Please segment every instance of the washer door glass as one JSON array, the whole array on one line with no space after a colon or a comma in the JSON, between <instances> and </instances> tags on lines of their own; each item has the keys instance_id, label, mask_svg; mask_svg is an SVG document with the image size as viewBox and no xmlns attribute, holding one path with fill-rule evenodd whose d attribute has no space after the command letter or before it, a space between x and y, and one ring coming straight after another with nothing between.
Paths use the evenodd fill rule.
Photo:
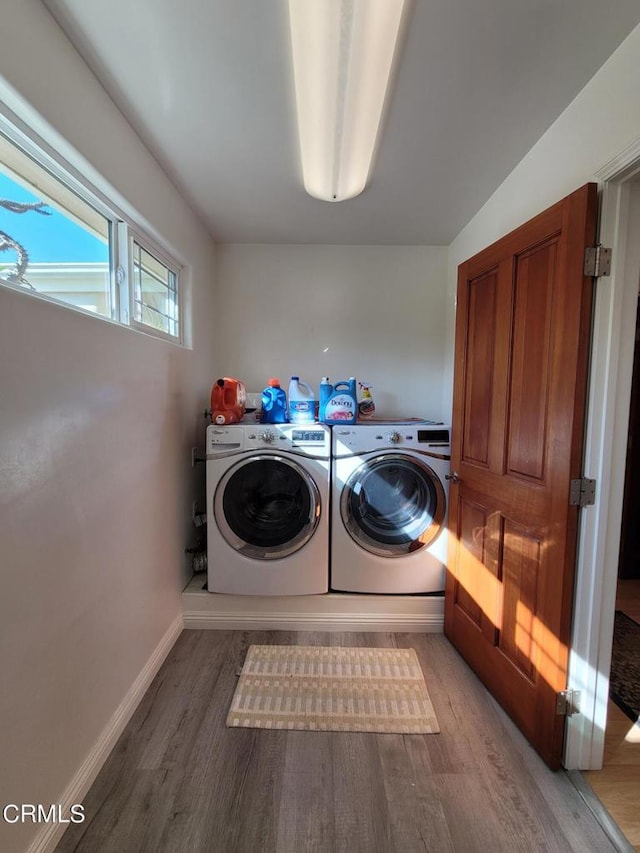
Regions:
<instances>
[{"instance_id":1,"label":"washer door glass","mask_svg":"<svg viewBox=\"0 0 640 853\"><path fill-rule=\"evenodd\" d=\"M233 548L249 557L260 559L282 558L302 548L313 535L319 521L321 509L318 489L311 475L294 461L274 455L259 455L243 460L228 470L218 485L214 499L214 513L218 528L225 539Z\"/></svg>"},{"instance_id":2,"label":"washer door glass","mask_svg":"<svg viewBox=\"0 0 640 853\"><path fill-rule=\"evenodd\" d=\"M367 460L351 474L343 488L341 496L341 516L346 529L355 541L366 550L382 556L394 557L414 552L432 543L441 531L445 515L445 495L441 482L433 470L423 460L397 453L388 453Z\"/></svg>"}]
</instances>

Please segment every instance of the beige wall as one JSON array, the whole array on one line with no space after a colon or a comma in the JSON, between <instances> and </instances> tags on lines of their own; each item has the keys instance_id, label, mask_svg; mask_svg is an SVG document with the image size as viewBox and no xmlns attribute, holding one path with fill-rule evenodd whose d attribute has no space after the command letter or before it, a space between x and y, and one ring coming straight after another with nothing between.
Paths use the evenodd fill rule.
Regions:
<instances>
[{"instance_id":1,"label":"beige wall","mask_svg":"<svg viewBox=\"0 0 640 853\"><path fill-rule=\"evenodd\" d=\"M0 668L3 686L0 692L0 802L56 804L173 621L181 612L180 592L186 572L184 545L194 535L189 512L204 472L191 470L190 447L203 444L203 410L208 400L214 356L214 246L196 219L37 0L22 0L3 5L3 48L0 52L0 99L29 119L61 150L106 187L108 181L128 211L137 210L154 236L162 236L191 269L189 301L195 318L190 334L194 349L187 349L0 287ZM35 825L9 826L0 820L0 849L9 853L25 850L39 829Z\"/></svg>"},{"instance_id":2,"label":"beige wall","mask_svg":"<svg viewBox=\"0 0 640 853\"><path fill-rule=\"evenodd\" d=\"M250 390L262 390L271 374L279 377L285 388L294 373L312 385L317 395L320 378L327 374L333 382L353 376L373 384L378 416L420 416L441 420L447 252L446 248L406 246L223 245L218 247L219 308L216 330L220 356L216 373L240 377Z\"/></svg>"}]
</instances>

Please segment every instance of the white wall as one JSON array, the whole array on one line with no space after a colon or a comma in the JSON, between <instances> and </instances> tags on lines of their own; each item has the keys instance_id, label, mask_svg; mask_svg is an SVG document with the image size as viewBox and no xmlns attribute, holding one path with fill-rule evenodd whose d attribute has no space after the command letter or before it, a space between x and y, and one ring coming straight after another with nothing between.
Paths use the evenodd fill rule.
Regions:
<instances>
[{"instance_id":1,"label":"white wall","mask_svg":"<svg viewBox=\"0 0 640 853\"><path fill-rule=\"evenodd\" d=\"M445 385L444 411L451 412L456 274L458 265L481 249L587 182L595 180L595 172L640 136L640 25L628 37L558 119L541 138L449 246L447 349L448 380Z\"/></svg>"},{"instance_id":2,"label":"white wall","mask_svg":"<svg viewBox=\"0 0 640 853\"><path fill-rule=\"evenodd\" d=\"M196 317L190 333L193 349L182 348L17 292L0 289L0 668L3 686L0 695L0 803L56 803L157 646L181 612L180 592L185 576L184 542L193 535L189 509L202 472L190 468L190 446L204 443L202 411L207 404L215 358L211 322L214 312L215 247L196 219L37 0L3 3L0 61L0 99L38 125L38 129L80 164L82 159L56 135L60 134L90 163L82 165L97 180L93 167L121 194L123 203L139 212L155 235L162 235L191 271L190 299ZM8 853L25 850L39 827L4 824L0 819L0 848Z\"/></svg>"},{"instance_id":3,"label":"white wall","mask_svg":"<svg viewBox=\"0 0 640 853\"><path fill-rule=\"evenodd\" d=\"M391 246L233 245L218 246L219 301L216 328L219 357L215 373L241 378L250 390L260 391L274 374L286 388L293 373L313 385L317 395L320 377L327 374L333 382L353 376L373 384L377 416L418 416L441 419L447 249L442 247Z\"/></svg>"}]
</instances>

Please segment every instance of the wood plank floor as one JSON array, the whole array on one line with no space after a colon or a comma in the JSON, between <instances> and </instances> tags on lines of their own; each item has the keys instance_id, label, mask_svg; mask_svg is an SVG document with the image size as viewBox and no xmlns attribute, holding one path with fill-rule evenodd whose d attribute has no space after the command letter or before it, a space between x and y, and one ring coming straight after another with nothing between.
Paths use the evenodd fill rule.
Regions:
<instances>
[{"instance_id":1,"label":"wood plank floor","mask_svg":"<svg viewBox=\"0 0 640 853\"><path fill-rule=\"evenodd\" d=\"M618 580L616 595L616 608L622 610L635 621L640 623L640 580L624 579Z\"/></svg>"},{"instance_id":2,"label":"wood plank floor","mask_svg":"<svg viewBox=\"0 0 640 853\"><path fill-rule=\"evenodd\" d=\"M184 630L84 801L86 822L70 826L57 849L61 853L209 853L416 853L570 853L614 853L614 848L565 773L548 771L442 634L387 634L202 631ZM225 718L236 684L236 674L251 643L413 647L418 655L442 732L434 735L391 735L226 729Z\"/></svg>"},{"instance_id":3,"label":"wood plank floor","mask_svg":"<svg viewBox=\"0 0 640 853\"><path fill-rule=\"evenodd\" d=\"M582 773L593 790L635 849L640 852L640 724L633 722L610 700L608 704L603 770ZM617 586L616 606L640 624L640 580L620 580Z\"/></svg>"}]
</instances>

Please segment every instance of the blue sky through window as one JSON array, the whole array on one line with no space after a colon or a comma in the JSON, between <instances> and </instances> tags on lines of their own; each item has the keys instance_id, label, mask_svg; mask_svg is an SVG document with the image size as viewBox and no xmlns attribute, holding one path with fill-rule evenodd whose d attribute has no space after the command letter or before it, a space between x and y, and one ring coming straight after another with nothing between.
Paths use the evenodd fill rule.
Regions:
<instances>
[{"instance_id":1,"label":"blue sky through window","mask_svg":"<svg viewBox=\"0 0 640 853\"><path fill-rule=\"evenodd\" d=\"M52 214L45 216L33 211L18 214L0 207L0 229L24 246L28 252L30 261L36 263L92 263L99 262L108 263L109 251L107 243L96 237L49 205L45 209ZM33 203L41 200L30 192L0 172L0 198L23 203ZM12 263L15 259L15 253L10 251L0 252L0 264Z\"/></svg>"}]
</instances>

